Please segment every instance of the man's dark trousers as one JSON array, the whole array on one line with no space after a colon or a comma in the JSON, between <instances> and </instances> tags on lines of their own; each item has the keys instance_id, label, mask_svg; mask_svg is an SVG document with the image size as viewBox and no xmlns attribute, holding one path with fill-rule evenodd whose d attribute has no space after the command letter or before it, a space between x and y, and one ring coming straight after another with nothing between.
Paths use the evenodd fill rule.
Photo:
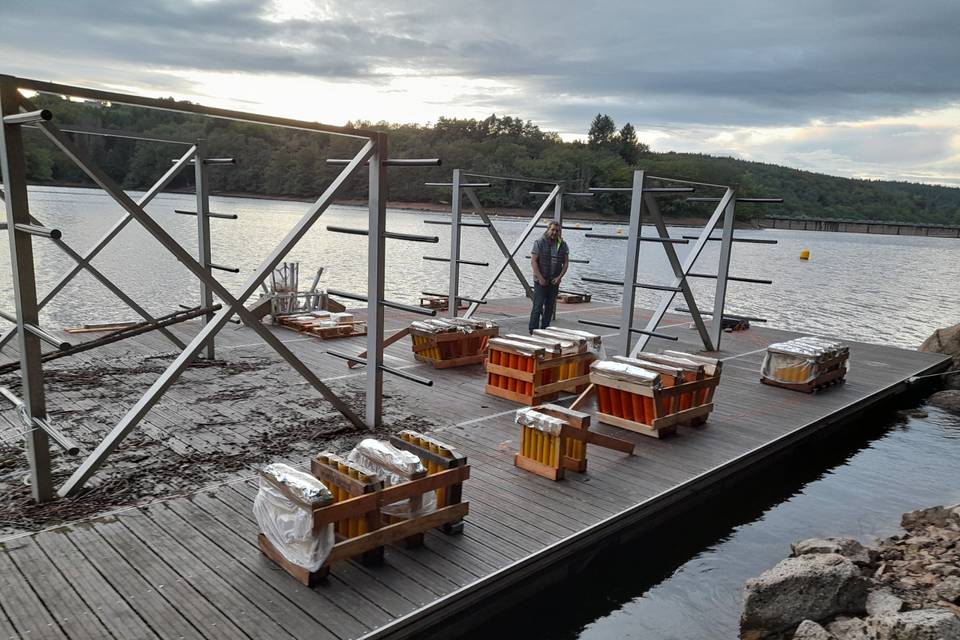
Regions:
<instances>
[{"instance_id":1,"label":"man's dark trousers","mask_svg":"<svg viewBox=\"0 0 960 640\"><path fill-rule=\"evenodd\" d=\"M534 281L534 293L532 309L529 321L528 329L531 333L534 329L543 329L548 327L553 319L559 285L548 284L544 286Z\"/></svg>"}]
</instances>

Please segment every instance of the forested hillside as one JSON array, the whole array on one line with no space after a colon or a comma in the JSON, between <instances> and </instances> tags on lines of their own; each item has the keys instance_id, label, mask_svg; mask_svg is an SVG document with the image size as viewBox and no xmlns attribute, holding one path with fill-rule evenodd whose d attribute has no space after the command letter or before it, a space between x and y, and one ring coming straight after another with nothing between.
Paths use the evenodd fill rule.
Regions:
<instances>
[{"instance_id":1,"label":"forested hillside","mask_svg":"<svg viewBox=\"0 0 960 640\"><path fill-rule=\"evenodd\" d=\"M525 176L567 181L569 190L583 190L591 186L628 186L634 168L644 168L648 173L735 186L741 196L783 196L786 203L756 213L822 218L879 219L960 225L960 189L911 183L846 179L767 164L696 154L650 152L628 123L618 130L610 117L598 114L591 125L588 142L565 143L556 135L519 118L491 116L482 120L441 118L434 125L353 123L389 132L391 157L441 157L444 167L426 169L397 169L392 172L390 200L400 202L439 202L448 199L449 192L424 186L423 182L449 180L450 169L458 167L482 173ZM360 141L333 136L149 110L62 100L52 96L38 96L33 100L54 112L54 122L65 128L72 124L94 129L115 129L184 140L207 139L213 155L236 157L237 166L213 168L210 185L215 192L275 196L309 197L318 195L338 170L325 164L327 158L346 157L359 148ZM169 167L171 159L178 155L176 145L83 135L75 137L124 188L144 189ZM28 174L35 183L84 184L87 179L38 132L28 131ZM489 206L533 206L536 200L527 194L529 185L522 183L496 183L482 195ZM577 208L616 215L626 213L627 203L623 196L607 195L577 201ZM667 214L692 214L706 209L674 199L663 203ZM361 198L365 195L365 179L354 179L342 197ZM193 175L186 171L171 187L189 189ZM743 207L737 212L754 215Z\"/></svg>"}]
</instances>

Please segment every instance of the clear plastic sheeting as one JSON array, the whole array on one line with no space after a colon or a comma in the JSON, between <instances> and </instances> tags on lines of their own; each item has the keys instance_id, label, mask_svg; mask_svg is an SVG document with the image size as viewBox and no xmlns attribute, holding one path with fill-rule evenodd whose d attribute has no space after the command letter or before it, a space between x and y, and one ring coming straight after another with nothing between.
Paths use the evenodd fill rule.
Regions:
<instances>
[{"instance_id":1,"label":"clear plastic sheeting","mask_svg":"<svg viewBox=\"0 0 960 640\"><path fill-rule=\"evenodd\" d=\"M537 411L533 408L525 408L517 410L515 418L516 423L533 428L553 436L559 435L565 422L563 420Z\"/></svg>"},{"instance_id":2,"label":"clear plastic sheeting","mask_svg":"<svg viewBox=\"0 0 960 640\"><path fill-rule=\"evenodd\" d=\"M312 510L303 504L322 505L332 501L332 495L322 483L312 476L281 463L275 463L263 468L262 474L281 484L304 503L299 503L293 500L266 478L260 477L259 490L254 501L253 512L261 530L271 544L286 560L311 572L316 571L323 565L335 543L333 524L324 525L318 531L314 531Z\"/></svg>"},{"instance_id":3,"label":"clear plastic sheeting","mask_svg":"<svg viewBox=\"0 0 960 640\"><path fill-rule=\"evenodd\" d=\"M488 342L488 346L493 349L499 347L503 347L517 352L527 356L533 356L544 353L544 348L525 342L500 338L491 338Z\"/></svg>"},{"instance_id":4,"label":"clear plastic sheeting","mask_svg":"<svg viewBox=\"0 0 960 640\"><path fill-rule=\"evenodd\" d=\"M388 442L369 438L361 441L348 455L347 462L361 468L367 473L383 481L385 487L397 485L411 480L414 475L423 475L427 471L417 455L411 452L399 449ZM420 496L416 496L383 506L380 510L385 514L401 518L417 517L433 511L436 506L435 492L429 491Z\"/></svg>"},{"instance_id":5,"label":"clear plastic sheeting","mask_svg":"<svg viewBox=\"0 0 960 640\"><path fill-rule=\"evenodd\" d=\"M565 343L568 349L573 348L572 353L576 353L576 345L570 342L564 343L558 341L554 339L537 336L528 336L517 334L508 334L502 337L510 340L514 340L527 343L543 349L548 353L552 355L559 355L564 352L563 349Z\"/></svg>"},{"instance_id":6,"label":"clear plastic sheeting","mask_svg":"<svg viewBox=\"0 0 960 640\"><path fill-rule=\"evenodd\" d=\"M467 333L472 333L478 330L492 328L498 326L491 321L483 319L453 318L446 319L442 318L433 318L425 320L412 322L410 326L414 329L425 332L432 333L450 333L454 332Z\"/></svg>"},{"instance_id":7,"label":"clear plastic sheeting","mask_svg":"<svg viewBox=\"0 0 960 640\"><path fill-rule=\"evenodd\" d=\"M547 330L561 334L565 334L573 338L586 340L588 349L594 353L598 353L602 345L602 340L601 336L588 332L580 330L565 328L557 326L550 326Z\"/></svg>"},{"instance_id":8,"label":"clear plastic sheeting","mask_svg":"<svg viewBox=\"0 0 960 640\"><path fill-rule=\"evenodd\" d=\"M823 338L811 337L803 337L786 342L769 345L762 364L761 374L764 378L777 382L793 384L806 384L816 379L822 371L822 364L840 357L846 358L850 350L840 342ZM848 367L848 362L844 360L844 368Z\"/></svg>"},{"instance_id":9,"label":"clear plastic sheeting","mask_svg":"<svg viewBox=\"0 0 960 640\"><path fill-rule=\"evenodd\" d=\"M599 360L590 364L591 372L595 372L620 380L657 388L661 388L661 382L660 375L654 372L639 367L624 363L605 360Z\"/></svg>"},{"instance_id":10,"label":"clear plastic sheeting","mask_svg":"<svg viewBox=\"0 0 960 640\"><path fill-rule=\"evenodd\" d=\"M683 370L679 367L639 358L631 358L623 356L614 356L613 360L619 363L625 364L655 373L668 375L678 379L683 376Z\"/></svg>"}]
</instances>

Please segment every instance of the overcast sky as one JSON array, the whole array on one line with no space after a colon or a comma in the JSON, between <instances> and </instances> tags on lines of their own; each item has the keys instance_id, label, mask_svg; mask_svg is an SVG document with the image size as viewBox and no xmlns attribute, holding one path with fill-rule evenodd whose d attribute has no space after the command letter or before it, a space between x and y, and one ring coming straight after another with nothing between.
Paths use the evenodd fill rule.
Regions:
<instances>
[{"instance_id":1,"label":"overcast sky","mask_svg":"<svg viewBox=\"0 0 960 640\"><path fill-rule=\"evenodd\" d=\"M349 119L430 122L441 116L484 117L492 113L520 116L570 139L584 136L594 114L609 113L619 126L630 121L653 150L696 151L775 163L837 175L960 185L960 1L752 0L649 2L488 1L423 0L419 2L288 0L0 0L0 73L156 96L173 96L206 104L342 124Z\"/></svg>"}]
</instances>

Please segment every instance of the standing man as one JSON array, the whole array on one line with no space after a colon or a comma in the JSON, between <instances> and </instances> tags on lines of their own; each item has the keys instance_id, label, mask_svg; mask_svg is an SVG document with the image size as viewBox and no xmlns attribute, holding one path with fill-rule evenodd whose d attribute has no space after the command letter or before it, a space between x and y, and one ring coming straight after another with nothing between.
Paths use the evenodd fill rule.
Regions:
<instances>
[{"instance_id":1,"label":"standing man","mask_svg":"<svg viewBox=\"0 0 960 640\"><path fill-rule=\"evenodd\" d=\"M528 327L530 333L539 328L548 328L553 318L559 285L568 268L569 254L568 246L561 236L561 225L555 221L551 221L543 235L535 241L531 254L531 264L535 282L533 304Z\"/></svg>"}]
</instances>

